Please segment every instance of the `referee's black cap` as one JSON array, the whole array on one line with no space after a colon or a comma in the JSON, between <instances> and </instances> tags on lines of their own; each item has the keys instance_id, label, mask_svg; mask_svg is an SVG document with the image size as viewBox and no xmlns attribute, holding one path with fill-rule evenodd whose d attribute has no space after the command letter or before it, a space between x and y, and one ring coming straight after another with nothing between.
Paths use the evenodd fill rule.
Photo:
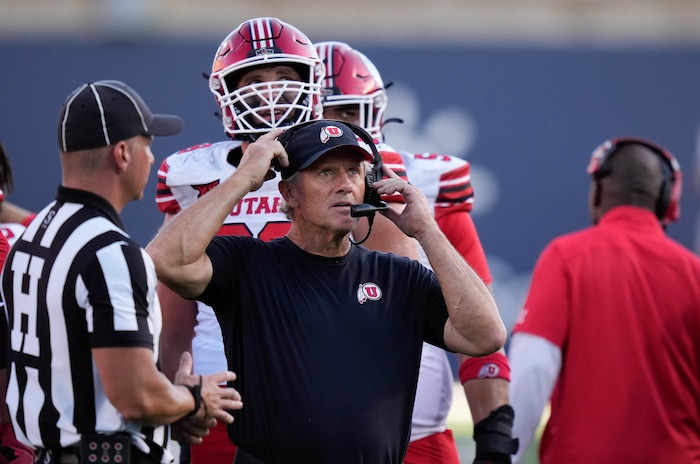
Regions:
<instances>
[{"instance_id":1,"label":"referee's black cap","mask_svg":"<svg viewBox=\"0 0 700 464\"><path fill-rule=\"evenodd\" d=\"M122 82L114 80L103 80L83 84L72 92L65 100L60 112L58 124L58 142L61 151L67 152L99 148L139 135L157 136L174 135L182 130L183 122L180 117L173 115L153 114L140 96L130 87Z\"/></svg>"},{"instance_id":2,"label":"referee's black cap","mask_svg":"<svg viewBox=\"0 0 700 464\"><path fill-rule=\"evenodd\" d=\"M278 140L284 147L289 159L289 166L281 170L282 179L286 179L295 173L307 168L322 156L333 150L342 148L356 152L362 155L366 161L371 162L373 158L369 151L362 147L357 140L357 136L349 126L334 120L315 120L291 127L279 136Z\"/></svg>"}]
</instances>

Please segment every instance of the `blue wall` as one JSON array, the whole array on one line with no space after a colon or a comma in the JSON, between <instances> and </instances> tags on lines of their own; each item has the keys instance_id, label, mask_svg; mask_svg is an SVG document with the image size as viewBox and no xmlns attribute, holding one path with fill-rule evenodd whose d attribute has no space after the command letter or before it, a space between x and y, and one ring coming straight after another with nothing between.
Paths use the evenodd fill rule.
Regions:
<instances>
[{"instance_id":1,"label":"blue wall","mask_svg":"<svg viewBox=\"0 0 700 464\"><path fill-rule=\"evenodd\" d=\"M387 81L391 81L389 116L404 117L404 125L393 124L387 127L387 142L398 147L445 152L468 159L473 164L477 206L474 216L496 277L494 285L506 322L510 325L526 289L530 271L540 251L553 236L589 225L586 202L589 181L584 171L591 151L604 139L620 135L646 136L666 146L677 156L686 174L682 220L668 229L671 236L691 248L699 202L691 177L700 112L700 48L622 48L477 46L383 47L354 44L374 61ZM216 106L201 72L208 72L218 40L123 43L45 41L0 43L0 138L11 156L17 185L9 200L36 210L52 199L61 177L55 132L58 110L65 96L84 81L112 78L126 81L141 93L154 111L181 114L187 127L179 136L158 138L153 146L157 164L172 151L194 144L223 138L223 128L214 114ZM123 215L128 230L144 245L162 222L153 200L156 175L155 169L144 200L127 207Z\"/></svg>"}]
</instances>

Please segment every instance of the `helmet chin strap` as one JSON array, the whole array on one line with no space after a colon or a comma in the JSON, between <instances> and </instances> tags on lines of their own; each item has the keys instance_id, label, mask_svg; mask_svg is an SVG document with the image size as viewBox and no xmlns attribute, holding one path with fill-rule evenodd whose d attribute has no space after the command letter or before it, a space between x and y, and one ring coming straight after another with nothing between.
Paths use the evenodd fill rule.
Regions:
<instances>
[{"instance_id":1,"label":"helmet chin strap","mask_svg":"<svg viewBox=\"0 0 700 464\"><path fill-rule=\"evenodd\" d=\"M368 220L368 229L367 233L364 238L360 241L358 242L354 242L351 237L350 242L354 245L360 245L365 242L368 238L370 236L375 216L375 211L371 211L369 214L365 214Z\"/></svg>"}]
</instances>

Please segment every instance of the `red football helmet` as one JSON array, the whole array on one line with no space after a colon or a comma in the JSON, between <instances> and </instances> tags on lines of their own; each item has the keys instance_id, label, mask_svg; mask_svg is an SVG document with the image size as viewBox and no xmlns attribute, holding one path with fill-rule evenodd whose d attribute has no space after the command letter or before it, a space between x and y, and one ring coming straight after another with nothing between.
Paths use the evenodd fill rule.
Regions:
<instances>
[{"instance_id":1,"label":"red football helmet","mask_svg":"<svg viewBox=\"0 0 700 464\"><path fill-rule=\"evenodd\" d=\"M278 127L293 125L313 119L319 119L322 115L320 83L324 73L324 68L312 43L303 33L293 26L275 18L263 17L246 21L233 30L223 41L216 52L209 81L210 89L215 96L222 113L222 122L227 133L233 137L260 135ZM301 81L284 80L269 82L260 82L238 87L241 76L252 68L271 65L290 65L301 74Z\"/></svg>"},{"instance_id":2,"label":"red football helmet","mask_svg":"<svg viewBox=\"0 0 700 464\"><path fill-rule=\"evenodd\" d=\"M387 96L381 76L374 64L362 53L352 48L348 44L334 41L328 41L315 44L319 56L326 66L326 75L322 82L324 107L355 104L359 105L360 119L359 124L377 140L382 140L381 130L383 123L383 116L387 106Z\"/></svg>"}]
</instances>

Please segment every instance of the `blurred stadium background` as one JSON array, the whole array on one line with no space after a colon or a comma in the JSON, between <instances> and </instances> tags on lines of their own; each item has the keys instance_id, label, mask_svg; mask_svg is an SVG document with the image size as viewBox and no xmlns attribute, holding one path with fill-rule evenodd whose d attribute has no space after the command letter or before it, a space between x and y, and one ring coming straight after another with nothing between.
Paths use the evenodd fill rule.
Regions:
<instances>
[{"instance_id":1,"label":"blurred stadium background","mask_svg":"<svg viewBox=\"0 0 700 464\"><path fill-rule=\"evenodd\" d=\"M685 174L682 220L669 229L670 236L700 252L698 192L700 101L700 3L696 0L383 0L327 1L119 0L0 0L0 137L12 159L17 186L8 199L35 210L51 199L60 180L55 134L56 117L63 98L82 81L117 77L133 85L157 111L182 114L187 129L179 136L155 142L156 164L171 152L192 144L223 138L223 130L213 115L216 106L200 73L208 71L219 41L244 19L273 15L300 28L314 41L343 40L366 53L394 86L389 90L390 106L386 116L404 118L405 124L387 126L387 142L398 147L442 152L470 160L476 193L475 218L492 267L496 296L507 325L511 327L526 292L531 269L539 252L551 237L587 225L585 165L590 151L604 139L619 135L640 135L666 145L679 158ZM124 216L128 231L145 244L162 222L153 202L155 171L144 201L126 208ZM464 462L472 462L471 423L461 389L457 388L450 421L459 439ZM537 463L533 449L527 462Z\"/></svg>"},{"instance_id":2,"label":"blurred stadium background","mask_svg":"<svg viewBox=\"0 0 700 464\"><path fill-rule=\"evenodd\" d=\"M155 37L222 37L244 19L260 16L277 16L297 26L311 37L332 36L337 40L353 41L430 42L434 43L475 41L520 43L525 42L547 43L581 41L600 43L623 42L674 43L697 43L700 38L700 4L694 0L439 0L428 2L417 0L357 0L350 2L331 0L297 0L293 2L278 0L239 1L209 0L3 0L0 4L0 37L54 36L95 37L127 37L131 40L136 35Z\"/></svg>"}]
</instances>

